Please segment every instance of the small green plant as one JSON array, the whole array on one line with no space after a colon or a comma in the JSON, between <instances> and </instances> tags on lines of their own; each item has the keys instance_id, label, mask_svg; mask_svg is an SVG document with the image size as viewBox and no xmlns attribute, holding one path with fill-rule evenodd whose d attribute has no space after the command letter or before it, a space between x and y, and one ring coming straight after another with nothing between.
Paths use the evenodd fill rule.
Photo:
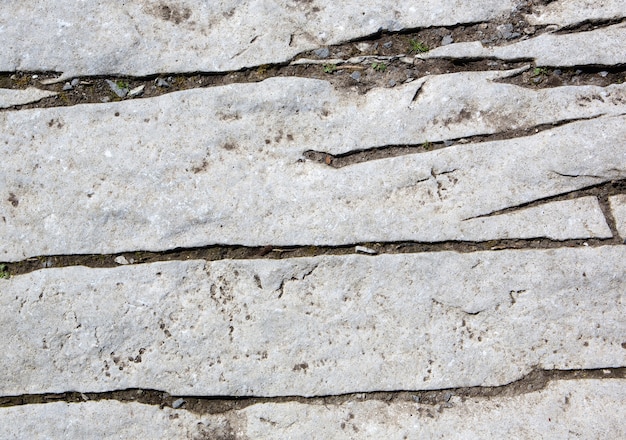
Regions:
<instances>
[{"instance_id":1,"label":"small green plant","mask_svg":"<svg viewBox=\"0 0 626 440\"><path fill-rule=\"evenodd\" d=\"M121 89L128 89L129 87L129 83L122 80L118 80L117 82L116 80L116 85Z\"/></svg>"},{"instance_id":2,"label":"small green plant","mask_svg":"<svg viewBox=\"0 0 626 440\"><path fill-rule=\"evenodd\" d=\"M372 64L372 68L376 71L380 72L384 72L387 68L387 66L385 63L381 62L379 63L374 63Z\"/></svg>"},{"instance_id":3,"label":"small green plant","mask_svg":"<svg viewBox=\"0 0 626 440\"><path fill-rule=\"evenodd\" d=\"M422 144L422 148L427 151L430 151L434 147L432 143L433 142L431 142L427 140Z\"/></svg>"},{"instance_id":4,"label":"small green plant","mask_svg":"<svg viewBox=\"0 0 626 440\"><path fill-rule=\"evenodd\" d=\"M330 74L334 73L337 69L337 66L334 64L325 64L324 63L323 68L324 73Z\"/></svg>"},{"instance_id":5,"label":"small green plant","mask_svg":"<svg viewBox=\"0 0 626 440\"><path fill-rule=\"evenodd\" d=\"M542 67L535 67L532 72L532 77L535 77L543 75L548 75L549 73L547 69Z\"/></svg>"},{"instance_id":6,"label":"small green plant","mask_svg":"<svg viewBox=\"0 0 626 440\"><path fill-rule=\"evenodd\" d=\"M410 48L409 53L421 53L428 52L429 50L428 46L425 44L416 40L410 38L409 42Z\"/></svg>"},{"instance_id":7,"label":"small green plant","mask_svg":"<svg viewBox=\"0 0 626 440\"><path fill-rule=\"evenodd\" d=\"M0 264L0 279L6 279L10 278L10 273L6 264L2 264L1 266Z\"/></svg>"}]
</instances>

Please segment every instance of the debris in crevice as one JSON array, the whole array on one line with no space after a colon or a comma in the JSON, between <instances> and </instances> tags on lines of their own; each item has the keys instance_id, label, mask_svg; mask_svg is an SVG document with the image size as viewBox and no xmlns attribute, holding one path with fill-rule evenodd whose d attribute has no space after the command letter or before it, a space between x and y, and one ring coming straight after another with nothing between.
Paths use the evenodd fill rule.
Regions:
<instances>
[{"instance_id":1,"label":"debris in crevice","mask_svg":"<svg viewBox=\"0 0 626 440\"><path fill-rule=\"evenodd\" d=\"M120 402L132 402L163 407L181 408L197 414L218 414L241 410L249 406L259 404L293 402L314 405L340 405L348 402L379 401L390 403L400 403L405 402L423 405L440 405L450 401L452 397L459 397L462 401L466 399L484 399L496 397L511 397L541 391L552 381L578 380L626 379L626 367L619 368L564 370L534 370L518 380L508 384L499 386L483 386L450 388L435 390L410 390L359 392L345 394L310 397L294 396L261 397L253 396L173 396L164 391L145 389L130 389L105 392L75 392L21 395L0 397L0 407L8 407L35 404L43 404L61 401L68 403L81 403L87 401L103 401L112 400Z\"/></svg>"}]
</instances>

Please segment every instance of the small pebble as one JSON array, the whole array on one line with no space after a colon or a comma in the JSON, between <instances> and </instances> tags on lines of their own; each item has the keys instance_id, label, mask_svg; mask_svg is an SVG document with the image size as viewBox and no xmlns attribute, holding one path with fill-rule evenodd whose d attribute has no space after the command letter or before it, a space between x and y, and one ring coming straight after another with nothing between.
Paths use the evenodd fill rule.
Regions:
<instances>
[{"instance_id":1,"label":"small pebble","mask_svg":"<svg viewBox=\"0 0 626 440\"><path fill-rule=\"evenodd\" d=\"M513 28L513 24L505 24L497 26L497 30L501 37L505 39L510 39L514 38Z\"/></svg>"},{"instance_id":2,"label":"small pebble","mask_svg":"<svg viewBox=\"0 0 626 440\"><path fill-rule=\"evenodd\" d=\"M128 260L123 256L119 256L114 259L114 260L117 264L124 265L125 265L129 264Z\"/></svg>"},{"instance_id":3,"label":"small pebble","mask_svg":"<svg viewBox=\"0 0 626 440\"><path fill-rule=\"evenodd\" d=\"M583 71L579 69L575 71L576 76L577 75L580 75L582 72Z\"/></svg>"},{"instance_id":4,"label":"small pebble","mask_svg":"<svg viewBox=\"0 0 626 440\"><path fill-rule=\"evenodd\" d=\"M388 41L383 44L383 47L387 49L391 48L393 46L393 42L392 41Z\"/></svg>"},{"instance_id":5,"label":"small pebble","mask_svg":"<svg viewBox=\"0 0 626 440\"><path fill-rule=\"evenodd\" d=\"M363 246L356 246L355 248L355 252L359 253L363 253L373 255L377 254L378 252L373 249Z\"/></svg>"},{"instance_id":6,"label":"small pebble","mask_svg":"<svg viewBox=\"0 0 626 440\"><path fill-rule=\"evenodd\" d=\"M350 76L353 80L358 81L361 77L361 72L357 71L354 71Z\"/></svg>"},{"instance_id":7,"label":"small pebble","mask_svg":"<svg viewBox=\"0 0 626 440\"><path fill-rule=\"evenodd\" d=\"M454 142L450 140L443 140L444 144L446 147L450 147L450 146L454 145Z\"/></svg>"},{"instance_id":8,"label":"small pebble","mask_svg":"<svg viewBox=\"0 0 626 440\"><path fill-rule=\"evenodd\" d=\"M80 80L77 78L73 78L71 82L71 86L75 87L79 85L80 84Z\"/></svg>"},{"instance_id":9,"label":"small pebble","mask_svg":"<svg viewBox=\"0 0 626 440\"><path fill-rule=\"evenodd\" d=\"M132 97L137 96L142 94L145 87L145 85L141 85L132 89L128 92L128 95Z\"/></svg>"},{"instance_id":10,"label":"small pebble","mask_svg":"<svg viewBox=\"0 0 626 440\"><path fill-rule=\"evenodd\" d=\"M32 75L32 79L37 79L38 77L38 75L34 74L36 75Z\"/></svg>"},{"instance_id":11,"label":"small pebble","mask_svg":"<svg viewBox=\"0 0 626 440\"><path fill-rule=\"evenodd\" d=\"M388 82L389 87L395 87L396 85L396 81L392 79Z\"/></svg>"},{"instance_id":12,"label":"small pebble","mask_svg":"<svg viewBox=\"0 0 626 440\"><path fill-rule=\"evenodd\" d=\"M322 58L328 58L330 54L330 52L328 48L322 48L314 50L314 53L317 57Z\"/></svg>"},{"instance_id":13,"label":"small pebble","mask_svg":"<svg viewBox=\"0 0 626 440\"><path fill-rule=\"evenodd\" d=\"M103 103L111 102L110 101L110 97L107 96L100 99L102 100L99 100Z\"/></svg>"},{"instance_id":14,"label":"small pebble","mask_svg":"<svg viewBox=\"0 0 626 440\"><path fill-rule=\"evenodd\" d=\"M560 76L562 73L563 72L559 69L555 69L553 72L555 75Z\"/></svg>"},{"instance_id":15,"label":"small pebble","mask_svg":"<svg viewBox=\"0 0 626 440\"><path fill-rule=\"evenodd\" d=\"M449 402L450 398L451 400L452 394L451 392L446 392L443 397L444 399L444 401Z\"/></svg>"},{"instance_id":16,"label":"small pebble","mask_svg":"<svg viewBox=\"0 0 626 440\"><path fill-rule=\"evenodd\" d=\"M184 399L180 398L179 398L172 403L172 407L175 409L177 409L183 406L186 402Z\"/></svg>"},{"instance_id":17,"label":"small pebble","mask_svg":"<svg viewBox=\"0 0 626 440\"><path fill-rule=\"evenodd\" d=\"M416 395L412 396L413 401L417 403L421 402L420 401L420 397Z\"/></svg>"},{"instance_id":18,"label":"small pebble","mask_svg":"<svg viewBox=\"0 0 626 440\"><path fill-rule=\"evenodd\" d=\"M452 35L447 35L443 37L441 41L441 45L448 45L453 43L454 41Z\"/></svg>"},{"instance_id":19,"label":"small pebble","mask_svg":"<svg viewBox=\"0 0 626 440\"><path fill-rule=\"evenodd\" d=\"M66 82L62 88L63 91L69 91L73 89L72 85L68 82Z\"/></svg>"},{"instance_id":20,"label":"small pebble","mask_svg":"<svg viewBox=\"0 0 626 440\"><path fill-rule=\"evenodd\" d=\"M602 77L606 77L608 74L608 72L606 71L603 71L599 72L599 75Z\"/></svg>"},{"instance_id":21,"label":"small pebble","mask_svg":"<svg viewBox=\"0 0 626 440\"><path fill-rule=\"evenodd\" d=\"M128 89L126 88L119 87L118 84L110 80L105 80L109 87L118 97L123 98L128 94Z\"/></svg>"},{"instance_id":22,"label":"small pebble","mask_svg":"<svg viewBox=\"0 0 626 440\"><path fill-rule=\"evenodd\" d=\"M361 52L365 52L369 50L371 46L369 43L361 42L362 43L358 43L355 45L357 49Z\"/></svg>"},{"instance_id":23,"label":"small pebble","mask_svg":"<svg viewBox=\"0 0 626 440\"><path fill-rule=\"evenodd\" d=\"M157 78L155 81L156 86L159 87L170 87L170 83L165 80L161 78Z\"/></svg>"}]
</instances>

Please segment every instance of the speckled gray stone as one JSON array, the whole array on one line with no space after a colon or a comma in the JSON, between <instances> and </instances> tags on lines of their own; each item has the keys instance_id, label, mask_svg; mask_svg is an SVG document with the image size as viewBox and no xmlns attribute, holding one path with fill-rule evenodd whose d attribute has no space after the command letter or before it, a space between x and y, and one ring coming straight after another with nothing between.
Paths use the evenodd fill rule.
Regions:
<instances>
[{"instance_id":1,"label":"speckled gray stone","mask_svg":"<svg viewBox=\"0 0 626 440\"><path fill-rule=\"evenodd\" d=\"M555 24L561 26L569 26L578 24L587 21L603 21L613 20L626 17L626 3L622 0L561 0L557 1L553 1L545 5L538 5L534 6L536 13L527 15L526 18L532 25L546 25Z\"/></svg>"},{"instance_id":2,"label":"speckled gray stone","mask_svg":"<svg viewBox=\"0 0 626 440\"><path fill-rule=\"evenodd\" d=\"M8 108L13 106L26 104L39 101L41 99L57 95L58 93L39 89L32 87L25 89L0 89L0 108Z\"/></svg>"},{"instance_id":3,"label":"speckled gray stone","mask_svg":"<svg viewBox=\"0 0 626 440\"><path fill-rule=\"evenodd\" d=\"M486 21L510 12L516 2L512 0L468 0L449 2L424 0L417 4L400 0L293 1L279 0L229 0L208 3L204 0L172 0L157 2L130 0L120 3L84 0L77 9L73 0L31 0L27 2L0 2L0 27L4 44L0 56L0 71L46 71L63 72L59 81L77 76L96 75L143 76L160 73L229 71L262 64L285 62L301 52L374 34L382 30L397 31L407 28L424 28Z\"/></svg>"},{"instance_id":4,"label":"speckled gray stone","mask_svg":"<svg viewBox=\"0 0 626 440\"><path fill-rule=\"evenodd\" d=\"M268 245L334 245L381 241L428 241L547 237L558 239L610 236L595 200L561 203L546 201L535 218L521 208L487 218L490 213L626 176L623 141L626 132L625 116L607 117L626 112L626 85L568 87L534 90L492 81L507 73L474 72L430 77L391 88L375 89L364 95L334 90L327 81L293 78L277 78L254 84L240 84L174 93L155 98L122 102L0 113L0 125L8 128L0 133L0 187L5 191L0 201L2 243L0 261L14 261L38 255L96 253L167 249L217 244ZM447 149L359 163L337 169L306 159L306 151L313 150L336 154L388 145L424 143L511 130L606 114L598 119L569 123L528 137L474 144L458 143Z\"/></svg>"},{"instance_id":5,"label":"speckled gray stone","mask_svg":"<svg viewBox=\"0 0 626 440\"><path fill-rule=\"evenodd\" d=\"M426 53L415 55L419 59L449 58L453 59L476 58L495 58L505 60L532 59L538 66L552 66L613 65L626 63L626 53L623 49L623 43L626 39L626 22L585 32L558 34L545 33L536 37L506 45L488 47L479 42L461 42L435 48Z\"/></svg>"},{"instance_id":6,"label":"speckled gray stone","mask_svg":"<svg viewBox=\"0 0 626 440\"><path fill-rule=\"evenodd\" d=\"M539 250L508 250L467 253L441 252L415 254L326 256L277 260L176 261L98 269L72 267L47 269L0 280L0 326L3 330L0 387L3 395L73 391L102 391L133 388L160 389L174 395L225 395L234 396L327 395L369 391L437 389L508 384L535 369L591 369L626 366L625 333L626 245Z\"/></svg>"}]
</instances>

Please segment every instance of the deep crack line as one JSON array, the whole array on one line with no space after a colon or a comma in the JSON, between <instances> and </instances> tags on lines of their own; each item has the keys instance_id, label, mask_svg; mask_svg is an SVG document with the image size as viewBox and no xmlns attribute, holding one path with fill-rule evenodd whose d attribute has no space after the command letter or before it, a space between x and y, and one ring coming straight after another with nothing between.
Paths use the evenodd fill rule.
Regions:
<instances>
[{"instance_id":1,"label":"deep crack line","mask_svg":"<svg viewBox=\"0 0 626 440\"><path fill-rule=\"evenodd\" d=\"M137 388L102 392L77 391L60 393L29 394L0 397L0 408L37 404L44 404L56 402L79 403L90 401L100 402L105 401L132 402L163 407L181 408L195 413L206 414L219 414L243 409L252 405L290 402L314 405L340 405L348 402L372 400L390 403L407 402L424 405L438 405L448 402L453 395L463 398L484 399L496 397L511 397L541 391L551 382L557 381L576 380L626 379L626 367L611 367L609 368L561 370L550 370L536 369L516 381L498 386L479 386L448 388L432 390L414 390L370 391L308 397L295 395L270 397L248 396L184 396L170 395L167 391Z\"/></svg>"},{"instance_id":2,"label":"deep crack line","mask_svg":"<svg viewBox=\"0 0 626 440\"><path fill-rule=\"evenodd\" d=\"M466 218L461 221L467 221L480 218L486 218L518 211L528 208L544 205L549 203L563 200L567 200L589 196L593 196L597 197L604 214L611 211L608 202L608 196L626 193L626 179L614 180L599 176L585 175L571 175L553 171L553 173L561 177L572 178L584 177L602 179L605 181L597 184L593 184L580 188L527 202L517 205ZM617 231L612 227L612 232ZM608 217L606 222L609 223ZM615 222L613 218L613 226Z\"/></svg>"},{"instance_id":3,"label":"deep crack line","mask_svg":"<svg viewBox=\"0 0 626 440\"><path fill-rule=\"evenodd\" d=\"M308 150L303 153L303 157L307 160L324 164L335 168L339 168L370 161L413 154L426 153L445 148L496 141L514 139L534 135L540 132L582 121L594 120L605 116L604 113L589 117L568 119L546 124L541 124L520 129L503 131L491 134L481 134L457 138L441 140L431 140L425 139L422 143L410 144L387 145L371 148L353 150L339 154L332 154L317 150ZM420 85L415 95L422 89Z\"/></svg>"}]
</instances>

